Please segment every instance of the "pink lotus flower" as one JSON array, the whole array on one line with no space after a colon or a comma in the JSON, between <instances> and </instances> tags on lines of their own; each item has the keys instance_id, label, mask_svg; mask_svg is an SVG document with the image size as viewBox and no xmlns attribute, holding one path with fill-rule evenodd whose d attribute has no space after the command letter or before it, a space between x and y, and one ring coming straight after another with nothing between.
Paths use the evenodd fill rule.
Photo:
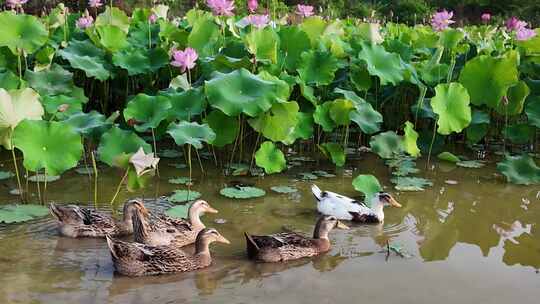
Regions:
<instances>
[{"instance_id":1,"label":"pink lotus flower","mask_svg":"<svg viewBox=\"0 0 540 304\"><path fill-rule=\"evenodd\" d=\"M523 21L520 20L514 16L512 17L506 21L506 26L507 30L512 31L516 31L527 26L527 23Z\"/></svg>"},{"instance_id":2,"label":"pink lotus flower","mask_svg":"<svg viewBox=\"0 0 540 304\"><path fill-rule=\"evenodd\" d=\"M519 28L516 32L516 39L520 41L523 41L528 40L536 36L536 32L532 29L529 29L525 27L521 27L523 28Z\"/></svg>"},{"instance_id":3,"label":"pink lotus flower","mask_svg":"<svg viewBox=\"0 0 540 304\"><path fill-rule=\"evenodd\" d=\"M83 30L89 27L93 24L94 19L93 18L89 13L88 10L86 10L83 16L82 16L76 21L76 25L79 29Z\"/></svg>"},{"instance_id":4,"label":"pink lotus flower","mask_svg":"<svg viewBox=\"0 0 540 304\"><path fill-rule=\"evenodd\" d=\"M102 6L103 5L102 0L89 0L88 2L88 6L94 8L98 8Z\"/></svg>"},{"instance_id":5,"label":"pink lotus flower","mask_svg":"<svg viewBox=\"0 0 540 304\"><path fill-rule=\"evenodd\" d=\"M234 1L232 0L207 0L207 4L211 9L214 15L221 16L231 16L233 15L234 5Z\"/></svg>"},{"instance_id":6,"label":"pink lotus flower","mask_svg":"<svg viewBox=\"0 0 540 304\"><path fill-rule=\"evenodd\" d=\"M304 17L308 17L313 15L313 6L308 5L304 5L298 4L295 13L300 16Z\"/></svg>"},{"instance_id":7,"label":"pink lotus flower","mask_svg":"<svg viewBox=\"0 0 540 304\"><path fill-rule=\"evenodd\" d=\"M248 10L250 13L254 13L257 10L258 6L258 1L256 0L248 0L247 2Z\"/></svg>"},{"instance_id":8,"label":"pink lotus flower","mask_svg":"<svg viewBox=\"0 0 540 304\"><path fill-rule=\"evenodd\" d=\"M7 6L13 9L15 8L22 7L22 5L28 2L28 0L7 0L6 3Z\"/></svg>"},{"instance_id":9,"label":"pink lotus flower","mask_svg":"<svg viewBox=\"0 0 540 304\"><path fill-rule=\"evenodd\" d=\"M445 10L438 12L436 12L432 17L431 22L432 26L435 31L442 31L449 27L449 25L454 23L456 22L450 19L453 17L453 12L449 12Z\"/></svg>"},{"instance_id":10,"label":"pink lotus flower","mask_svg":"<svg viewBox=\"0 0 540 304\"><path fill-rule=\"evenodd\" d=\"M488 23L491 19L491 14L487 13L483 13L481 16L481 20L485 23Z\"/></svg>"},{"instance_id":11,"label":"pink lotus flower","mask_svg":"<svg viewBox=\"0 0 540 304\"><path fill-rule=\"evenodd\" d=\"M152 13L148 18L149 23L153 23L152 24L156 22L158 18L158 16L156 14Z\"/></svg>"},{"instance_id":12,"label":"pink lotus flower","mask_svg":"<svg viewBox=\"0 0 540 304\"><path fill-rule=\"evenodd\" d=\"M189 47L182 51L176 50L173 51L173 60L171 63L173 66L181 68L181 71L184 72L187 70L190 70L194 68L196 64L195 63L198 58L198 55L196 51L192 48Z\"/></svg>"},{"instance_id":13,"label":"pink lotus flower","mask_svg":"<svg viewBox=\"0 0 540 304\"><path fill-rule=\"evenodd\" d=\"M250 15L245 18L247 22L247 24L251 24L253 26L257 28L263 28L267 26L270 20L268 15Z\"/></svg>"}]
</instances>

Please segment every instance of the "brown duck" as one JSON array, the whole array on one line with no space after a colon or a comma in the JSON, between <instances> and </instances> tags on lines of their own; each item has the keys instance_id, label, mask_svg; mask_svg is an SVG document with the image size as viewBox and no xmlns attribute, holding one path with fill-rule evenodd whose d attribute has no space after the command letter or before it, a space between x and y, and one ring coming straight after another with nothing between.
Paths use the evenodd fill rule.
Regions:
<instances>
[{"instance_id":1,"label":"brown duck","mask_svg":"<svg viewBox=\"0 0 540 304\"><path fill-rule=\"evenodd\" d=\"M130 276L138 276L155 275L179 272L186 272L207 267L211 264L212 258L209 249L209 245L213 242L218 242L228 244L231 243L219 233L216 229L210 228L205 228L198 233L195 244L195 254L191 255L176 246L151 246L143 244L120 241L107 236L107 242L112 258L114 266L117 272L123 275Z\"/></svg>"},{"instance_id":2,"label":"brown duck","mask_svg":"<svg viewBox=\"0 0 540 304\"><path fill-rule=\"evenodd\" d=\"M321 216L317 222L313 234L313 239L300 234L292 232L288 232L264 236L256 236L245 233L248 258L264 262L280 262L314 256L326 252L330 250L331 244L327 234L334 228L345 229L350 229L338 220L335 216Z\"/></svg>"},{"instance_id":3,"label":"brown duck","mask_svg":"<svg viewBox=\"0 0 540 304\"><path fill-rule=\"evenodd\" d=\"M196 200L190 207L188 213L188 219L179 219L170 217L164 214L148 214L146 210L140 209L137 212L139 216L133 217L134 240L139 243L154 246L160 246L173 245L179 247L185 246L194 243L199 232L206 227L200 220L200 216L207 212L210 213L217 213L218 211L210 206L205 200Z\"/></svg>"},{"instance_id":4,"label":"brown duck","mask_svg":"<svg viewBox=\"0 0 540 304\"><path fill-rule=\"evenodd\" d=\"M123 210L123 216L121 220L114 219L111 215L99 212L93 209L84 208L74 205L63 206L51 203L49 207L51 214L57 219L59 233L64 236L76 238L81 237L105 237L105 235L120 236L128 235L133 233L132 215L141 210L147 212L141 201L133 200L125 203Z\"/></svg>"}]
</instances>

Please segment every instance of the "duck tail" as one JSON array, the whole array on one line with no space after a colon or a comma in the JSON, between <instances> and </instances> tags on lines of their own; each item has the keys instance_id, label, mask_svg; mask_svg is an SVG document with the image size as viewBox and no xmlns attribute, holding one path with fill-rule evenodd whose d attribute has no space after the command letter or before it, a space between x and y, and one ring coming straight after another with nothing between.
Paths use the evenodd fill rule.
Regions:
<instances>
[{"instance_id":1,"label":"duck tail","mask_svg":"<svg viewBox=\"0 0 540 304\"><path fill-rule=\"evenodd\" d=\"M317 201L320 201L322 198L323 194L321 190L317 185L313 184L311 188L313 194Z\"/></svg>"},{"instance_id":2,"label":"duck tail","mask_svg":"<svg viewBox=\"0 0 540 304\"><path fill-rule=\"evenodd\" d=\"M118 259L118 257L115 248L115 244L113 239L110 234L106 234L106 239L109 250L111 254L114 259Z\"/></svg>"},{"instance_id":3,"label":"duck tail","mask_svg":"<svg viewBox=\"0 0 540 304\"><path fill-rule=\"evenodd\" d=\"M245 237L246 241L246 249L248 257L248 258L252 259L256 257L260 248L259 247L250 235L246 232L244 232Z\"/></svg>"}]
</instances>

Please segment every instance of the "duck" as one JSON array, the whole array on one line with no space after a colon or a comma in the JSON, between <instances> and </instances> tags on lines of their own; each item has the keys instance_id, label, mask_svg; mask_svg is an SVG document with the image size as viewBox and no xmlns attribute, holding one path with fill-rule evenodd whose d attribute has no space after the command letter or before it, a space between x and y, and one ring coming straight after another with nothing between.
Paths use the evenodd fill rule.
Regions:
<instances>
[{"instance_id":1,"label":"duck","mask_svg":"<svg viewBox=\"0 0 540 304\"><path fill-rule=\"evenodd\" d=\"M206 227L199 218L205 213L218 213L218 211L209 205L209 203L203 200L196 200L190 207L188 211L188 219L181 219L170 217L165 214L147 214L144 210L140 209L136 211L137 216L133 216L132 223L133 221L134 238L135 242L153 246L160 246L173 245L179 247L183 247L194 243L199 232Z\"/></svg>"},{"instance_id":2,"label":"duck","mask_svg":"<svg viewBox=\"0 0 540 304\"><path fill-rule=\"evenodd\" d=\"M334 216L321 216L318 220L315 226L312 239L301 234L293 232L286 232L269 235L256 236L245 232L247 258L262 262L281 262L315 256L328 251L332 248L328 235L331 230L335 228L342 229L349 229L349 227L342 223Z\"/></svg>"},{"instance_id":3,"label":"duck","mask_svg":"<svg viewBox=\"0 0 540 304\"><path fill-rule=\"evenodd\" d=\"M203 228L197 235L195 243L195 253L192 255L187 253L181 248L174 246L154 246L133 242L127 242L116 239L109 235L106 236L107 244L109 250L112 258L113 264L117 272L126 276L142 276L157 275L181 272L187 272L207 267L211 265L212 259L209 249L209 245L214 242L229 244L231 243L214 228Z\"/></svg>"},{"instance_id":4,"label":"duck","mask_svg":"<svg viewBox=\"0 0 540 304\"><path fill-rule=\"evenodd\" d=\"M89 237L102 238L106 235L119 236L125 236L133 233L132 217L134 213L141 210L147 212L145 206L139 200L130 200L124 204L123 211L123 216L121 220L114 219L111 215L100 212L94 209L85 208L75 205L62 206L57 204L51 203L49 207L50 212L57 221L59 233L64 236L74 238Z\"/></svg>"},{"instance_id":5,"label":"duck","mask_svg":"<svg viewBox=\"0 0 540 304\"><path fill-rule=\"evenodd\" d=\"M345 220L363 223L382 223L384 220L384 206L388 205L399 208L402 207L388 192L377 192L370 201L371 207L363 202L329 191L322 191L317 185L312 185L312 192L317 202L317 208L320 213L326 215L332 215L341 220Z\"/></svg>"}]
</instances>

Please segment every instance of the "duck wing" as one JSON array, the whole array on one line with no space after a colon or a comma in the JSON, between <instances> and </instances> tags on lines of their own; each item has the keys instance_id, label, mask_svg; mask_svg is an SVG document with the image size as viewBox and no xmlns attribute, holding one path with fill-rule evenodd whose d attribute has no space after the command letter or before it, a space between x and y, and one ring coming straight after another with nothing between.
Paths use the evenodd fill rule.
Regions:
<instances>
[{"instance_id":1,"label":"duck wing","mask_svg":"<svg viewBox=\"0 0 540 304\"><path fill-rule=\"evenodd\" d=\"M165 230L173 232L186 231L192 231L192 226L189 220L170 217L164 214L151 214L152 224L152 230Z\"/></svg>"}]
</instances>

